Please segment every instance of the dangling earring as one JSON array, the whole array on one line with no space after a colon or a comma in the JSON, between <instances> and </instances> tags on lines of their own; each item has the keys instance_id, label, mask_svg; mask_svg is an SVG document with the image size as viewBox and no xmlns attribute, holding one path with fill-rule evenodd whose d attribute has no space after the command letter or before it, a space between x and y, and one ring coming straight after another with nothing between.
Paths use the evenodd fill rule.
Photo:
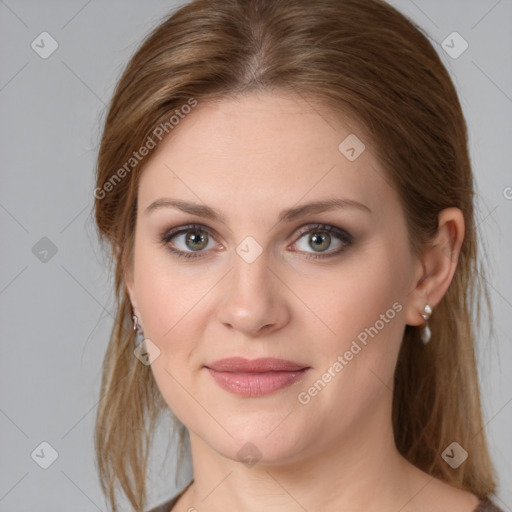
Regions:
<instances>
[{"instance_id":1,"label":"dangling earring","mask_svg":"<svg viewBox=\"0 0 512 512\"><path fill-rule=\"evenodd\" d=\"M421 315L426 322L426 323L422 330L420 335L421 339L424 344L427 344L431 338L431 331L429 327L428 322L429 319L432 314L432 309L431 307L428 303L424 308L422 313L421 314Z\"/></svg>"},{"instance_id":2,"label":"dangling earring","mask_svg":"<svg viewBox=\"0 0 512 512\"><path fill-rule=\"evenodd\" d=\"M142 329L138 321L138 319L133 310L132 311L132 317L134 324L134 325L133 329L136 330L135 343L136 347L140 345L144 340L144 334Z\"/></svg>"}]
</instances>

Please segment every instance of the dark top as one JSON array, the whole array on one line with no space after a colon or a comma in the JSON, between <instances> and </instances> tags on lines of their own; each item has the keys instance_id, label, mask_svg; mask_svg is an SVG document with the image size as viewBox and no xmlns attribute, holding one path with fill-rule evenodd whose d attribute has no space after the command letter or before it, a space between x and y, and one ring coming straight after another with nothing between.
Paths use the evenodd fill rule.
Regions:
<instances>
[{"instance_id":1,"label":"dark top","mask_svg":"<svg viewBox=\"0 0 512 512\"><path fill-rule=\"evenodd\" d=\"M180 497L181 497L192 483L193 479L179 494L167 501L148 511L149 512L171 512L171 510ZM490 500L487 498L482 500L481 500L474 512L505 512L499 508Z\"/></svg>"}]
</instances>

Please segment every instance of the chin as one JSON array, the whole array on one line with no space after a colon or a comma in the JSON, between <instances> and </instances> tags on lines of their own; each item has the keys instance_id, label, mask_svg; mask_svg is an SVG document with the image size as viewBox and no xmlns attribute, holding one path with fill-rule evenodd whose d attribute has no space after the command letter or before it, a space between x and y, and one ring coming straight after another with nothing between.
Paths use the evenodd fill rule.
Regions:
<instances>
[{"instance_id":1,"label":"chin","mask_svg":"<svg viewBox=\"0 0 512 512\"><path fill-rule=\"evenodd\" d=\"M283 428L275 428L280 422L275 422L272 428L262 428L260 423L252 421L244 427L240 426L224 425L233 437L223 434L222 439L210 437L211 433L204 438L212 448L225 457L235 461L243 463L250 467L255 464L273 466L290 463L301 458L308 443L299 434L290 430L290 426L284 428L285 419L282 425Z\"/></svg>"}]
</instances>

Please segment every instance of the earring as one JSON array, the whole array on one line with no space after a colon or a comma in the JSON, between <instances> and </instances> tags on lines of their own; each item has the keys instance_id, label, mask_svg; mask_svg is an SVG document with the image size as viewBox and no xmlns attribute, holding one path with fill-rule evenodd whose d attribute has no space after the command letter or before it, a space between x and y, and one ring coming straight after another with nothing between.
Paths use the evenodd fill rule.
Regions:
<instances>
[{"instance_id":1,"label":"earring","mask_svg":"<svg viewBox=\"0 0 512 512\"><path fill-rule=\"evenodd\" d=\"M134 327L133 328L136 332L135 341L135 345L138 346L144 341L144 334L142 328L139 323L138 319L133 310L132 311L132 318L134 323Z\"/></svg>"},{"instance_id":2,"label":"earring","mask_svg":"<svg viewBox=\"0 0 512 512\"><path fill-rule=\"evenodd\" d=\"M429 319L432 314L432 310L431 306L429 304L425 305L425 306L421 315L426 322L426 323L421 332L420 338L424 344L427 344L431 338L431 331L429 327L428 322Z\"/></svg>"}]
</instances>

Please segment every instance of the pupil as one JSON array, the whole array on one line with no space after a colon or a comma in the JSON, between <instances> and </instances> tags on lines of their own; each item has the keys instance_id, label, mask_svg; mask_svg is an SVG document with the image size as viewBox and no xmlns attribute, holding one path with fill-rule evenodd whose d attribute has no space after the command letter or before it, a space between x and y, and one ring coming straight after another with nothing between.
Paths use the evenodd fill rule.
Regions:
<instances>
[{"instance_id":1,"label":"pupil","mask_svg":"<svg viewBox=\"0 0 512 512\"><path fill-rule=\"evenodd\" d=\"M321 248L322 244L327 240L328 240L328 235L324 234L324 235L315 234L312 238L313 242L317 248ZM318 240L318 244L317 242Z\"/></svg>"},{"instance_id":2,"label":"pupil","mask_svg":"<svg viewBox=\"0 0 512 512\"><path fill-rule=\"evenodd\" d=\"M192 234L187 236L187 242L191 241L194 246L191 247L191 249L196 250L203 248L205 246L204 242L206 237L203 235ZM199 246L197 245L199 242ZM202 244L200 243L203 242Z\"/></svg>"}]
</instances>

